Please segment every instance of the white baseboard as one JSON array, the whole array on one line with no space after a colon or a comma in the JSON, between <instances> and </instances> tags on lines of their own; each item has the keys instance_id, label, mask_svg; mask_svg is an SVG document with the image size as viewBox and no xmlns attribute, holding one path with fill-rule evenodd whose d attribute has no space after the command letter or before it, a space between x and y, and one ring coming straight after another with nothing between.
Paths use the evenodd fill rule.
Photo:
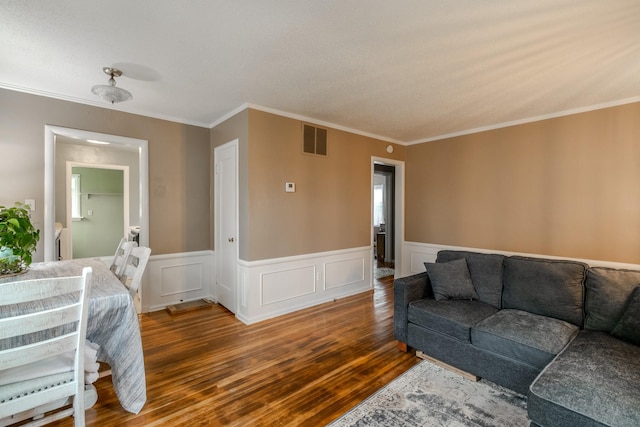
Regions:
<instances>
[{"instance_id":1,"label":"white baseboard","mask_svg":"<svg viewBox=\"0 0 640 427\"><path fill-rule=\"evenodd\" d=\"M552 256L541 254L521 253L478 248L474 248L414 242L404 242L404 248L403 253L405 257L403 264L404 268L396 277L403 277L425 271L424 262L435 262L438 251L447 249L450 250L459 250L486 253L493 253L502 254L510 256L514 255L555 259L569 259L586 263L591 266L608 267L612 268L625 269L640 270L640 264L635 264L612 262L608 261L573 258Z\"/></svg>"}]
</instances>

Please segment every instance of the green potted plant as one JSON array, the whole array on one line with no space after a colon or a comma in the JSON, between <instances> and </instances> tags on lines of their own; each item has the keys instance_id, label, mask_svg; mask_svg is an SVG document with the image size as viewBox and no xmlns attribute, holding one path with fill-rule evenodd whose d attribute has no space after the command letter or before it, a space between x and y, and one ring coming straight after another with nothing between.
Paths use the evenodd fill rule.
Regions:
<instances>
[{"instance_id":1,"label":"green potted plant","mask_svg":"<svg viewBox=\"0 0 640 427\"><path fill-rule=\"evenodd\" d=\"M0 275L18 274L27 270L32 261L32 254L36 249L40 231L34 228L28 211L22 203L17 203L12 207L0 206Z\"/></svg>"}]
</instances>

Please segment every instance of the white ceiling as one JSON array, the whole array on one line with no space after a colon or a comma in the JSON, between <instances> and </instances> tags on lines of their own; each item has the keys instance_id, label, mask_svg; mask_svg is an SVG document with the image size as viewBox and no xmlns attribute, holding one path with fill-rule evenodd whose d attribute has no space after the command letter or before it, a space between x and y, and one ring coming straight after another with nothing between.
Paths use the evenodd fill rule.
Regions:
<instances>
[{"instance_id":1,"label":"white ceiling","mask_svg":"<svg viewBox=\"0 0 640 427\"><path fill-rule=\"evenodd\" d=\"M411 143L575 112L640 101L640 0L533 0L529 1L467 0L235 0L231 1L119 0L106 1L89 0L0 0L0 87L209 127L247 105L336 126L396 142ZM116 82L133 94L134 100L112 106L91 93L91 86L108 82L103 66L115 66L125 73Z\"/></svg>"}]
</instances>

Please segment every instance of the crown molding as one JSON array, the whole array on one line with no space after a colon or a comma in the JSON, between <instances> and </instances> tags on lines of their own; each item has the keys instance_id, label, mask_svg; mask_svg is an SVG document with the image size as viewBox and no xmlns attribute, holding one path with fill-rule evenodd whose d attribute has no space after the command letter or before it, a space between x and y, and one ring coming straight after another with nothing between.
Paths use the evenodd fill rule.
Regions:
<instances>
[{"instance_id":1,"label":"crown molding","mask_svg":"<svg viewBox=\"0 0 640 427\"><path fill-rule=\"evenodd\" d=\"M402 145L406 145L406 142L366 132L325 121L320 120L305 116L284 111L273 108L250 103L245 103L228 113L208 126L212 128L248 108L276 115L317 125L347 132L383 141Z\"/></svg>"},{"instance_id":2,"label":"crown molding","mask_svg":"<svg viewBox=\"0 0 640 427\"><path fill-rule=\"evenodd\" d=\"M403 141L320 120L305 116L251 103L245 103L232 110L210 123L199 122L177 117L144 113L128 107L124 104L111 104L83 99L35 89L12 85L0 82L0 88L13 91L96 107L167 121L211 129L248 108L289 118L317 125L347 132L391 143L407 146L431 142L519 125L557 118L640 102L640 96L627 98L563 111L480 127L465 130L411 141Z\"/></svg>"},{"instance_id":3,"label":"crown molding","mask_svg":"<svg viewBox=\"0 0 640 427\"><path fill-rule=\"evenodd\" d=\"M426 138L405 143L405 145L413 145L441 140L493 130L519 125L557 118L614 107L640 102L640 96L639 96L589 106L543 115L507 122L481 127L475 128L453 133Z\"/></svg>"},{"instance_id":4,"label":"crown molding","mask_svg":"<svg viewBox=\"0 0 640 427\"><path fill-rule=\"evenodd\" d=\"M104 101L91 101L86 99L69 96L51 92L43 91L36 89L12 85L0 82L0 88L23 93L70 102L111 110L162 120L169 121L181 124L190 125L200 127L207 127L206 123L199 122L183 119L185 118L146 113L130 107L125 104L120 103L116 104L111 104Z\"/></svg>"}]
</instances>

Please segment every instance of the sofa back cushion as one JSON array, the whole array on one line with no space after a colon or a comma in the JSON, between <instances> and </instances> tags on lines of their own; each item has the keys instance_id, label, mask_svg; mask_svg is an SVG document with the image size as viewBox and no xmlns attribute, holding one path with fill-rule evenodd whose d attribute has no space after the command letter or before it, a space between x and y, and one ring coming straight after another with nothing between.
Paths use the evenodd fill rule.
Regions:
<instances>
[{"instance_id":1,"label":"sofa back cushion","mask_svg":"<svg viewBox=\"0 0 640 427\"><path fill-rule=\"evenodd\" d=\"M585 313L585 328L600 331L611 332L621 317L635 287L640 286L640 271L617 269L602 267L593 267L588 270L585 284L586 290Z\"/></svg>"},{"instance_id":2,"label":"sofa back cushion","mask_svg":"<svg viewBox=\"0 0 640 427\"><path fill-rule=\"evenodd\" d=\"M634 344L640 347L640 285L633 290L628 303L620 319L610 334L613 336Z\"/></svg>"},{"instance_id":3,"label":"sofa back cushion","mask_svg":"<svg viewBox=\"0 0 640 427\"><path fill-rule=\"evenodd\" d=\"M566 260L558 260L513 256L504 259L504 286L502 298L502 308L524 310L532 313L551 317L569 322L580 327L583 327L583 299L584 295L583 286L588 266L583 263Z\"/></svg>"},{"instance_id":4,"label":"sofa back cushion","mask_svg":"<svg viewBox=\"0 0 640 427\"><path fill-rule=\"evenodd\" d=\"M501 308L501 303L503 275L503 265L504 255L496 254L486 254L467 251L445 250L438 251L436 262L447 262L463 258L466 260L472 282L478 295L478 299L497 308Z\"/></svg>"}]
</instances>

